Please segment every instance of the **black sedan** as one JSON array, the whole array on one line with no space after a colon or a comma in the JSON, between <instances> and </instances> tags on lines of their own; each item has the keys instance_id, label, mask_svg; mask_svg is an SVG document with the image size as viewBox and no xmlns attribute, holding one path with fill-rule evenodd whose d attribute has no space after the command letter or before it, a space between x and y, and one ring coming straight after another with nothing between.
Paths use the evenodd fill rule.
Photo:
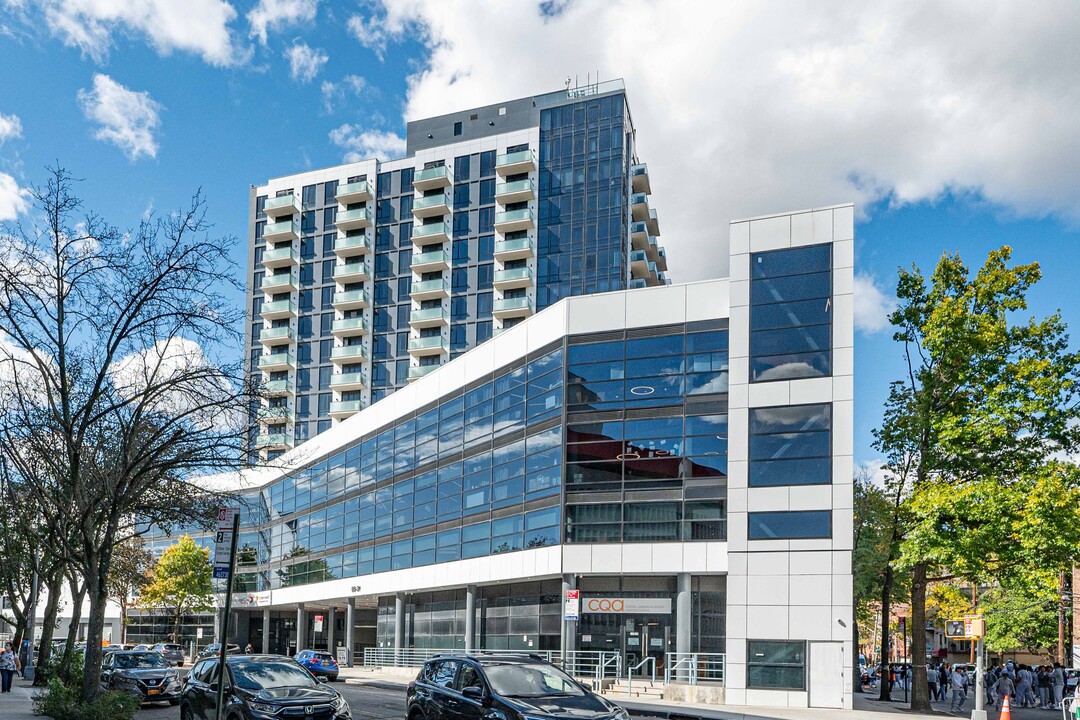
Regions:
<instances>
[{"instance_id":1,"label":"black sedan","mask_svg":"<svg viewBox=\"0 0 1080 720\"><path fill-rule=\"evenodd\" d=\"M160 653L145 651L116 651L107 654L103 660L100 681L103 689L127 691L137 696L144 702L168 702L172 705L178 705L180 701L181 684L177 672Z\"/></svg>"},{"instance_id":2,"label":"black sedan","mask_svg":"<svg viewBox=\"0 0 1080 720\"><path fill-rule=\"evenodd\" d=\"M305 720L352 720L351 710L343 697L290 658L273 655L229 655L226 660L227 675L224 697L224 717L248 720L301 717ZM218 684L219 680L218 658L207 658L196 663L188 674L183 687L180 705L181 720L210 720L216 717Z\"/></svg>"}]
</instances>

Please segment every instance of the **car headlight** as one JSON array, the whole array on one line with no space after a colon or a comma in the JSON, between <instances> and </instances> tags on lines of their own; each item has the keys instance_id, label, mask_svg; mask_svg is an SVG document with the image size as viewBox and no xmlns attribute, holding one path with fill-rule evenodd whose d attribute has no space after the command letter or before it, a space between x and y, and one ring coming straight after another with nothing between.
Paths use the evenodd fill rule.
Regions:
<instances>
[{"instance_id":1,"label":"car headlight","mask_svg":"<svg viewBox=\"0 0 1080 720\"><path fill-rule=\"evenodd\" d=\"M179 673L175 670L169 670L165 675L165 679L169 681L173 681L179 679Z\"/></svg>"},{"instance_id":2,"label":"car headlight","mask_svg":"<svg viewBox=\"0 0 1080 720\"><path fill-rule=\"evenodd\" d=\"M250 703L250 707L253 711L270 715L275 715L279 712L281 708L275 705L254 702Z\"/></svg>"},{"instance_id":3,"label":"car headlight","mask_svg":"<svg viewBox=\"0 0 1080 720\"><path fill-rule=\"evenodd\" d=\"M629 720L630 716L628 712L625 708L618 707L614 715L613 716L614 720Z\"/></svg>"},{"instance_id":4,"label":"car headlight","mask_svg":"<svg viewBox=\"0 0 1080 720\"><path fill-rule=\"evenodd\" d=\"M333 700L332 705L336 712L348 706L343 696L339 695Z\"/></svg>"}]
</instances>

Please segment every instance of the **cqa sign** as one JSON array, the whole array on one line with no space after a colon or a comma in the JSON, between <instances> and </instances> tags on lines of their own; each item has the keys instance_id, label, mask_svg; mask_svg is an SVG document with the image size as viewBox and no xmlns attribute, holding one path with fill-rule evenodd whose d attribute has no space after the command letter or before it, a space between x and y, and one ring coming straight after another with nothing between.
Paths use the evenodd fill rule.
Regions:
<instances>
[{"instance_id":1,"label":"cqa sign","mask_svg":"<svg viewBox=\"0 0 1080 720\"><path fill-rule=\"evenodd\" d=\"M588 613L667 614L671 614L671 598L632 598L610 597L595 597L584 599L582 611Z\"/></svg>"}]
</instances>

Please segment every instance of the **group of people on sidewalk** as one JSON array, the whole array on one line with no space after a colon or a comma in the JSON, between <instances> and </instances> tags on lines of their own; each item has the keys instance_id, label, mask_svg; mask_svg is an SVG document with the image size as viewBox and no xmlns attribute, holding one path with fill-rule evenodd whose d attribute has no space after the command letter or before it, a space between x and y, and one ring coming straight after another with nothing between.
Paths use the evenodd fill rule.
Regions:
<instances>
[{"instance_id":1,"label":"group of people on sidewalk","mask_svg":"<svg viewBox=\"0 0 1080 720\"><path fill-rule=\"evenodd\" d=\"M1066 686L1064 670L1060 664L1032 667L1009 660L1005 665L997 665L985 671L983 679L986 705L1000 709L1006 696L1010 698L1010 706L1060 710ZM974 672L969 673L967 666L943 664L928 668L928 682L931 700L944 702L951 691L950 711L959 712L976 684Z\"/></svg>"}]
</instances>

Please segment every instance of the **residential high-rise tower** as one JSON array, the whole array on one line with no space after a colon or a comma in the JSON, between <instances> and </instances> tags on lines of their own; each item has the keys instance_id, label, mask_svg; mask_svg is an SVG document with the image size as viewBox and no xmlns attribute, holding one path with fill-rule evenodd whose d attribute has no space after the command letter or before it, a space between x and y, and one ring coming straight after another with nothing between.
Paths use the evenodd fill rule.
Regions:
<instances>
[{"instance_id":1,"label":"residential high-rise tower","mask_svg":"<svg viewBox=\"0 0 1080 720\"><path fill-rule=\"evenodd\" d=\"M270 458L298 444L564 297L667 284L665 250L658 244L659 224L649 203L650 177L639 157L631 114L622 81L611 81L408 122L405 158L386 161L371 159L274 179L251 189L248 266L250 327L246 348L251 367L272 397L257 411L258 429L253 440Z\"/></svg>"}]
</instances>

